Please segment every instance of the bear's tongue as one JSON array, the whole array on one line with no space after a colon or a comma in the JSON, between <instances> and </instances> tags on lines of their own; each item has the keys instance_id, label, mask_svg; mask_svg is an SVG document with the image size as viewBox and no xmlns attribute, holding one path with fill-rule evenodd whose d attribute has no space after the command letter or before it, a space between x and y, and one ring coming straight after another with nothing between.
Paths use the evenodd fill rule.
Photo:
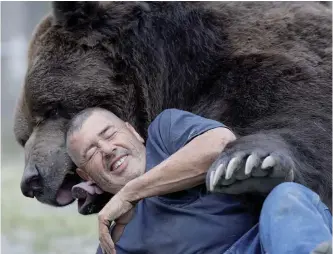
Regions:
<instances>
[{"instance_id":1,"label":"bear's tongue","mask_svg":"<svg viewBox=\"0 0 333 254\"><path fill-rule=\"evenodd\" d=\"M64 206L69 204L74 201L71 190L74 185L78 183L79 179L74 176L76 175L71 174L67 174L62 184L59 189L56 197L56 201L60 206Z\"/></svg>"},{"instance_id":2,"label":"bear's tongue","mask_svg":"<svg viewBox=\"0 0 333 254\"><path fill-rule=\"evenodd\" d=\"M66 205L72 202L74 198L73 197L71 191L71 187L74 185L69 182L65 182L58 191L56 198L57 203L60 205Z\"/></svg>"},{"instance_id":3,"label":"bear's tongue","mask_svg":"<svg viewBox=\"0 0 333 254\"><path fill-rule=\"evenodd\" d=\"M98 186L89 181L88 182L84 182L74 185L72 189L72 197L78 199L78 209L81 214L84 214L87 210L92 209L93 204L96 199L98 195L102 194L104 192Z\"/></svg>"},{"instance_id":4,"label":"bear's tongue","mask_svg":"<svg viewBox=\"0 0 333 254\"><path fill-rule=\"evenodd\" d=\"M64 206L62 205L66 205L73 201L73 199L72 194L70 190L66 190L62 189L60 190L59 190L57 195L56 200L58 204Z\"/></svg>"}]
</instances>

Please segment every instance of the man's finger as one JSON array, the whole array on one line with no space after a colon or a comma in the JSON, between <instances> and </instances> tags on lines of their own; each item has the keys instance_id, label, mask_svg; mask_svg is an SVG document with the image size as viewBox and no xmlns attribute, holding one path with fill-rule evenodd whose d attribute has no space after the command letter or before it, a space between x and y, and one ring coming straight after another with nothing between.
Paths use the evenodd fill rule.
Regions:
<instances>
[{"instance_id":1,"label":"man's finger","mask_svg":"<svg viewBox=\"0 0 333 254\"><path fill-rule=\"evenodd\" d=\"M108 221L99 220L99 238L102 249L108 253L106 254L114 254L116 253L115 249L114 244L111 237L109 233Z\"/></svg>"},{"instance_id":2,"label":"man's finger","mask_svg":"<svg viewBox=\"0 0 333 254\"><path fill-rule=\"evenodd\" d=\"M101 237L100 242L102 249L108 254L116 254L116 252L115 247L110 235L108 234L103 234Z\"/></svg>"},{"instance_id":3,"label":"man's finger","mask_svg":"<svg viewBox=\"0 0 333 254\"><path fill-rule=\"evenodd\" d=\"M108 243L106 239L107 237L102 236L100 240L100 244L102 249L104 252L104 253L109 254L115 254L116 252L114 247Z\"/></svg>"}]
</instances>

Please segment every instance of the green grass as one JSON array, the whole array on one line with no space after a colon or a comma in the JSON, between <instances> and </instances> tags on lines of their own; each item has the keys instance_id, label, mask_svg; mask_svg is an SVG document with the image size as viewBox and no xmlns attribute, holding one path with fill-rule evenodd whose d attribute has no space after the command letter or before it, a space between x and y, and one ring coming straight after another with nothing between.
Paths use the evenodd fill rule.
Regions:
<instances>
[{"instance_id":1,"label":"green grass","mask_svg":"<svg viewBox=\"0 0 333 254\"><path fill-rule=\"evenodd\" d=\"M19 254L43 254L50 253L54 254L58 253L75 254L95 253L98 243L98 227L96 215L88 216L78 215L76 203L68 207L62 208L56 208L39 203L36 199L25 198L21 193L19 185L23 168L23 164L15 164L14 166L2 165L1 180L1 223L2 245L2 253Z\"/></svg>"}]
</instances>

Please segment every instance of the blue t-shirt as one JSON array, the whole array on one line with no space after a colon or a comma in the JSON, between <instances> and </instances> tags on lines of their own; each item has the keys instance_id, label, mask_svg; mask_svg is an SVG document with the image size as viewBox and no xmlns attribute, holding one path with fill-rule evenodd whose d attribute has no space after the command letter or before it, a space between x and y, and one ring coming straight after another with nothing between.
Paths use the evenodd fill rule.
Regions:
<instances>
[{"instance_id":1,"label":"blue t-shirt","mask_svg":"<svg viewBox=\"0 0 333 254\"><path fill-rule=\"evenodd\" d=\"M220 254L224 252L243 235L255 225L257 220L253 215L249 213L246 206L235 196L223 194L208 194L204 184L191 189L171 194L144 199L137 204L134 217L126 227L120 239L116 244L117 254L133 253L152 254L191 254L195 253L214 254ZM147 171L151 169L176 152L197 136L211 129L225 126L219 122L201 117L185 111L173 109L168 109L159 114L149 127L146 145L147 157Z\"/></svg>"}]
</instances>

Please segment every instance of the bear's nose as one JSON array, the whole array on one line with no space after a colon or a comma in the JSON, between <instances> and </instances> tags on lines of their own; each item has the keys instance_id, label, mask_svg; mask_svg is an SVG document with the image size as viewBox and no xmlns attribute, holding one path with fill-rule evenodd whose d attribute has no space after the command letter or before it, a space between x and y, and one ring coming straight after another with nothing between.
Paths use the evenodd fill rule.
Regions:
<instances>
[{"instance_id":1,"label":"bear's nose","mask_svg":"<svg viewBox=\"0 0 333 254\"><path fill-rule=\"evenodd\" d=\"M21 190L24 196L32 198L34 198L35 195L42 190L41 178L38 171L37 167L35 165L33 166L28 166L25 168L21 183Z\"/></svg>"}]
</instances>

